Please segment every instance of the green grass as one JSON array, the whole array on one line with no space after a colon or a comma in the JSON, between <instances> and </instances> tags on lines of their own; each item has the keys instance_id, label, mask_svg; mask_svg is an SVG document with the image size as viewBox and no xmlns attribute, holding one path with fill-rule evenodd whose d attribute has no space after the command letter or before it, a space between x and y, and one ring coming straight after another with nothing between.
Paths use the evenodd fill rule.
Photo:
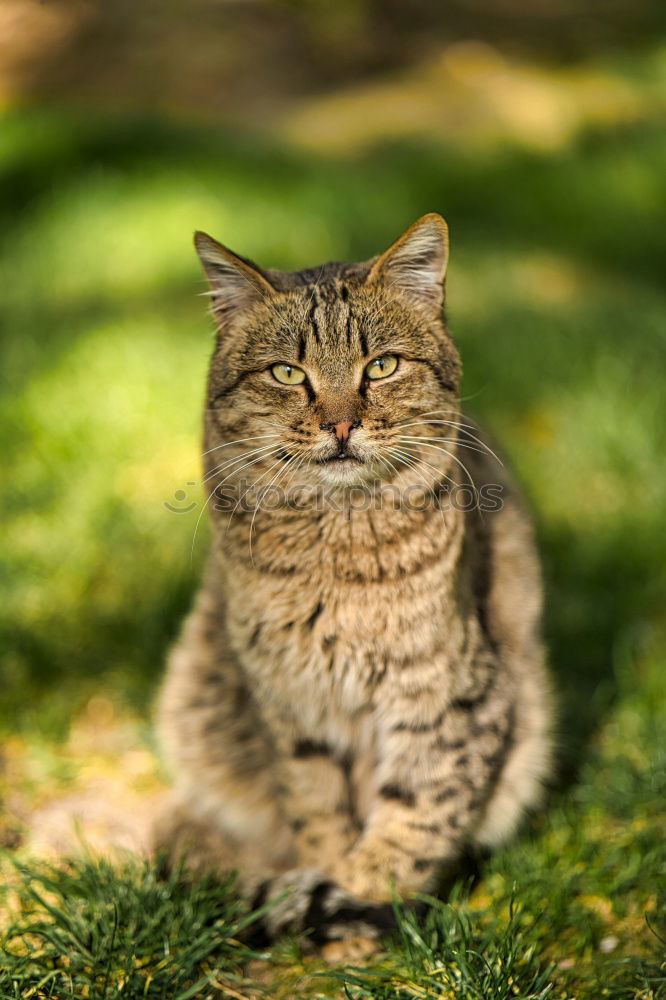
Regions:
<instances>
[{"instance_id":1,"label":"green grass","mask_svg":"<svg viewBox=\"0 0 666 1000\"><path fill-rule=\"evenodd\" d=\"M552 668L561 703L559 774L547 807L509 847L481 863L472 886L419 922L405 914L384 959L362 971L319 979L317 962L287 942L274 953L268 996L348 995L359 998L652 998L666 994L663 958L664 801L666 796L665 592L666 298L661 282L666 139L659 121L587 131L561 150L542 154L507 145L474 154L462 144L399 142L350 158L315 157L248 136L151 120L104 119L34 111L6 115L0 149L1 441L3 458L0 728L57 756L71 720L100 690L123 712L147 719L167 648L192 595L205 545L205 530L189 555L197 513L173 514L163 506L181 488L198 504L198 422L211 337L189 234L198 226L265 264L288 267L375 253L423 211L445 213L453 234L448 313L463 355L468 405L494 429L526 486L538 519L548 591L546 623ZM7 873L6 956L0 964L0 997L164 997L252 995L244 979L262 978L236 938L246 917L230 890L163 882L138 861L115 867L88 859L62 869L21 855L24 876Z\"/></svg>"},{"instance_id":2,"label":"green grass","mask_svg":"<svg viewBox=\"0 0 666 1000\"><path fill-rule=\"evenodd\" d=\"M194 885L183 885L176 874L166 881L160 881L150 866L129 861L122 870L102 861L79 861L66 868L43 865L18 871L17 890L19 915L9 928L3 946L4 961L0 973L0 998L32 996L76 1000L83 996L102 999L119 994L131 997L168 997L177 1000L218 996L220 985L243 984L241 963L255 954L237 941L251 921L234 896L232 887L202 881Z\"/></svg>"}]
</instances>

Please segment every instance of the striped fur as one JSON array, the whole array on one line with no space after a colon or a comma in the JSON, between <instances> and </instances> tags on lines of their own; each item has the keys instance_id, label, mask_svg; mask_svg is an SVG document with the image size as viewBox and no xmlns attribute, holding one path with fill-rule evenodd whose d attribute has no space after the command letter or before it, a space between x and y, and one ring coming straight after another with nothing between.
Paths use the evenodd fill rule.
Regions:
<instances>
[{"instance_id":1,"label":"striped fur","mask_svg":"<svg viewBox=\"0 0 666 1000\"><path fill-rule=\"evenodd\" d=\"M320 940L381 931L389 925L392 886L405 896L434 887L443 871L472 846L495 846L512 835L525 809L536 804L550 768L551 697L545 672L539 629L541 587L532 529L513 483L489 451L485 437L459 408L460 362L441 313L448 242L443 219L425 216L380 258L361 264L332 264L295 274L264 271L199 233L197 245L211 285L218 337L209 376L204 443L207 489L236 487L241 478L291 486L299 498L315 485L328 492L317 508L276 503L257 508L209 501L213 540L204 582L170 660L160 704L160 732L174 776L173 796L156 831L156 845L198 869L239 869L244 890L251 901L279 900L266 919L269 933L311 928ZM379 481L399 492L411 486L428 501L419 507L386 503L359 510L353 490ZM489 482L501 486L501 510L457 509L450 501L468 473L478 489ZM352 421L349 443L359 461L334 465L321 460L338 447L327 425ZM401 358L396 374L375 384L362 377L365 364L388 352ZM301 366L309 377L304 385L284 387L274 380L269 367L279 361Z\"/></svg>"}]
</instances>

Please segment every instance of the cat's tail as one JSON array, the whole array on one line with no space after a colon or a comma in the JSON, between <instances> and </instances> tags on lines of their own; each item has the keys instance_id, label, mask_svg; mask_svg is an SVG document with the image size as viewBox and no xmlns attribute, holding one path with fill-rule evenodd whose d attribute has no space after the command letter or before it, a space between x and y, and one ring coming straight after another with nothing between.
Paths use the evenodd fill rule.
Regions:
<instances>
[{"instance_id":1,"label":"cat's tail","mask_svg":"<svg viewBox=\"0 0 666 1000\"><path fill-rule=\"evenodd\" d=\"M375 938L395 927L395 915L392 903L374 903L354 897L320 872L312 869L295 869L264 879L249 898L253 909L264 908L257 930L271 940L285 933L306 934L317 944L349 937Z\"/></svg>"}]
</instances>

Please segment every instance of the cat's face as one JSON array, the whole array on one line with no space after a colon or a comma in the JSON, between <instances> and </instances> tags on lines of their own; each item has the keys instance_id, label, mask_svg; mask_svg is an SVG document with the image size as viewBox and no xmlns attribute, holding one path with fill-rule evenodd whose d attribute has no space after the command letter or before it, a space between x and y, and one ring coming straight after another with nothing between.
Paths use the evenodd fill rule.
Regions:
<instances>
[{"instance_id":1,"label":"cat's face","mask_svg":"<svg viewBox=\"0 0 666 1000\"><path fill-rule=\"evenodd\" d=\"M459 394L460 365L456 350L445 330L441 314L447 250L447 228L439 216L430 215L419 221L381 257L365 264L333 264L294 275L261 271L200 233L196 244L209 279L219 334L209 378L208 413L224 439L236 440L252 474L267 469L265 485L273 475L288 482L347 486L378 479L393 479L396 471L410 465L419 446L410 439L432 436L433 424L417 423L420 415L436 413L455 421ZM242 463L229 466L229 475L240 470ZM432 455L432 462L420 467L440 467Z\"/></svg>"}]
</instances>

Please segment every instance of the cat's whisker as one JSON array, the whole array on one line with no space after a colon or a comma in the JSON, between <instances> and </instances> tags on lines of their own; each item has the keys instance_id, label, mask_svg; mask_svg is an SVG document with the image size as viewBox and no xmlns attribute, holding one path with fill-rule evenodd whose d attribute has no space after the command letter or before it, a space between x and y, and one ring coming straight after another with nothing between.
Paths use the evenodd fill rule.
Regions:
<instances>
[{"instance_id":1,"label":"cat's whisker","mask_svg":"<svg viewBox=\"0 0 666 1000\"><path fill-rule=\"evenodd\" d=\"M428 462L420 455L416 451L412 450L413 446L411 445L403 445L403 448L406 448L413 459L425 468L430 469L437 474L437 478L440 480L444 479L454 487L458 485L455 479L443 472L435 466ZM476 497L476 487L472 485L475 495Z\"/></svg>"},{"instance_id":2,"label":"cat's whisker","mask_svg":"<svg viewBox=\"0 0 666 1000\"><path fill-rule=\"evenodd\" d=\"M325 270L325 265L322 265L318 276L312 288L311 294L308 299L308 307L310 307L314 299L314 297L318 289Z\"/></svg>"},{"instance_id":3,"label":"cat's whisker","mask_svg":"<svg viewBox=\"0 0 666 1000\"><path fill-rule=\"evenodd\" d=\"M424 459L415 451L410 450L406 445L399 448L395 445L392 451L395 453L402 454L403 456L408 455L412 460L417 462L435 473L438 479L446 478L449 482L454 483L454 480L453 480L439 469Z\"/></svg>"},{"instance_id":4,"label":"cat's whisker","mask_svg":"<svg viewBox=\"0 0 666 1000\"><path fill-rule=\"evenodd\" d=\"M470 486L478 496L478 491L471 474L461 459L446 449L436 445L427 443L423 438L403 438L399 439L414 444L440 451L458 464L464 471L468 479Z\"/></svg>"},{"instance_id":5,"label":"cat's whisker","mask_svg":"<svg viewBox=\"0 0 666 1000\"><path fill-rule=\"evenodd\" d=\"M479 454L486 454L483 450L476 446L460 440L460 438L438 437L421 437L414 435L409 437L401 435L398 440L406 440L424 442L439 442L444 444L449 443L461 448L465 448Z\"/></svg>"},{"instance_id":6,"label":"cat's whisker","mask_svg":"<svg viewBox=\"0 0 666 1000\"><path fill-rule=\"evenodd\" d=\"M191 562L193 559L194 546L199 525L202 517L212 497L218 488L232 476L246 468L256 464L269 457L271 453L260 455L239 468L233 470L218 483L216 484L203 505L196 522L194 530L191 548ZM276 446L273 452L281 450L281 446Z\"/></svg>"},{"instance_id":7,"label":"cat's whisker","mask_svg":"<svg viewBox=\"0 0 666 1000\"><path fill-rule=\"evenodd\" d=\"M451 439L453 438L438 438L433 440L439 440L445 443L450 443L455 445L457 449L462 448L484 456L486 453L483 449L476 446L460 440L459 438Z\"/></svg>"},{"instance_id":8,"label":"cat's whisker","mask_svg":"<svg viewBox=\"0 0 666 1000\"><path fill-rule=\"evenodd\" d=\"M412 421L405 423L398 424L395 426L402 429L404 428L426 426L442 426L450 428L458 432L459 436L456 442L464 446L472 447L467 439L471 439L481 449L501 465L503 464L494 451L481 439L477 436L469 429L469 425L465 425L454 421L434 419L419 421Z\"/></svg>"},{"instance_id":9,"label":"cat's whisker","mask_svg":"<svg viewBox=\"0 0 666 1000\"><path fill-rule=\"evenodd\" d=\"M285 491L285 500L286 498L286 492L288 489L300 464L301 455L296 454L288 457L285 471L289 469L289 475L284 478L281 488Z\"/></svg>"},{"instance_id":10,"label":"cat's whisker","mask_svg":"<svg viewBox=\"0 0 666 1000\"><path fill-rule=\"evenodd\" d=\"M192 539L190 555L190 562L193 562L194 547L199 526L202 517L205 512L212 497L214 495L220 484L216 484L213 489L208 495L201 509L196 521Z\"/></svg>"},{"instance_id":11,"label":"cat's whisker","mask_svg":"<svg viewBox=\"0 0 666 1000\"><path fill-rule=\"evenodd\" d=\"M458 447L465 447L478 453L482 453L479 449L467 443L462 442L458 439L442 438L437 437L435 438L422 437L414 435L410 436L401 435L398 440L410 441L415 444L423 444L424 447L435 447L440 444L452 442ZM440 447L439 449L453 459L463 465L462 461L446 449ZM470 476L468 470L466 470L468 477Z\"/></svg>"},{"instance_id":12,"label":"cat's whisker","mask_svg":"<svg viewBox=\"0 0 666 1000\"><path fill-rule=\"evenodd\" d=\"M256 464L264 459L272 456L282 450L282 445L272 445L268 451L264 451L250 461L232 470L222 479L218 485L220 485L228 480L232 476L246 468Z\"/></svg>"},{"instance_id":13,"label":"cat's whisker","mask_svg":"<svg viewBox=\"0 0 666 1000\"><path fill-rule=\"evenodd\" d=\"M303 454L299 456L299 460L296 464L289 479L288 486L290 486L296 476L307 460L307 454Z\"/></svg>"},{"instance_id":14,"label":"cat's whisker","mask_svg":"<svg viewBox=\"0 0 666 1000\"><path fill-rule=\"evenodd\" d=\"M285 479L282 485L282 489L284 490L285 502L288 508L291 509L289 497L289 492L297 474L303 463L303 456L293 456L296 460L291 466L289 474Z\"/></svg>"},{"instance_id":15,"label":"cat's whisker","mask_svg":"<svg viewBox=\"0 0 666 1000\"><path fill-rule=\"evenodd\" d=\"M268 470L267 470L254 480L238 499L233 509L225 530L225 535L228 531L232 520L239 506L245 498L256 485L259 482L277 466L282 460L280 457L276 462L272 463Z\"/></svg>"},{"instance_id":16,"label":"cat's whisker","mask_svg":"<svg viewBox=\"0 0 666 1000\"><path fill-rule=\"evenodd\" d=\"M473 393L467 394L469 395L459 397L459 401L460 403L469 401L477 398L488 388L489 382L486 382L482 387Z\"/></svg>"},{"instance_id":17,"label":"cat's whisker","mask_svg":"<svg viewBox=\"0 0 666 1000\"><path fill-rule=\"evenodd\" d=\"M229 447L235 444L241 444L253 441L279 437L280 436L277 432L268 434L236 439L235 440L218 445L202 453L199 457L202 458L214 451Z\"/></svg>"},{"instance_id":18,"label":"cat's whisker","mask_svg":"<svg viewBox=\"0 0 666 1000\"><path fill-rule=\"evenodd\" d=\"M436 425L443 425L453 427L470 434L472 433L471 427L455 421L442 419L429 418L423 420L403 422L396 424L397 427L403 427Z\"/></svg>"},{"instance_id":19,"label":"cat's whisker","mask_svg":"<svg viewBox=\"0 0 666 1000\"><path fill-rule=\"evenodd\" d=\"M396 459L401 467L402 465L402 470L394 465L391 466L396 472L399 475L401 471L411 467L412 463L405 461L403 457L398 455L396 451L391 447L390 453L393 458L397 458ZM387 461L389 460L383 456L379 456Z\"/></svg>"},{"instance_id":20,"label":"cat's whisker","mask_svg":"<svg viewBox=\"0 0 666 1000\"><path fill-rule=\"evenodd\" d=\"M435 417L444 414L451 414L458 418L462 417L461 410L449 409L438 409L429 411L419 412L411 415L408 419L411 420L415 417ZM464 423L459 419L455 421L459 425L473 430L477 429L475 425L471 423ZM405 424L400 424L404 426Z\"/></svg>"},{"instance_id":21,"label":"cat's whisker","mask_svg":"<svg viewBox=\"0 0 666 1000\"><path fill-rule=\"evenodd\" d=\"M417 472L417 474L423 478L422 473L416 468L416 464L414 460L408 456L406 452L401 451L397 449L392 449L391 452L392 457L402 465L404 469L412 469ZM428 490L432 492L430 486L424 478L424 481ZM399 470L395 469L397 473Z\"/></svg>"},{"instance_id":22,"label":"cat's whisker","mask_svg":"<svg viewBox=\"0 0 666 1000\"><path fill-rule=\"evenodd\" d=\"M411 455L401 449L393 448L391 454L397 457L407 467L412 469L422 480L425 484L427 491L431 494L434 503L443 517L443 513L440 502L432 486L428 481L425 475L418 469L418 464L421 460L415 455ZM438 479L449 477L439 475Z\"/></svg>"},{"instance_id":23,"label":"cat's whisker","mask_svg":"<svg viewBox=\"0 0 666 1000\"><path fill-rule=\"evenodd\" d=\"M443 442L446 439L436 438L425 438L414 436L401 436L397 439L402 442L416 447L421 446L437 450L444 454L452 460L457 462L465 472L469 480L471 480L470 474L460 459L450 451L442 447L441 444L432 444L431 441Z\"/></svg>"},{"instance_id":24,"label":"cat's whisker","mask_svg":"<svg viewBox=\"0 0 666 1000\"><path fill-rule=\"evenodd\" d=\"M472 492L475 502L473 507L480 511L480 493L473 480L470 480L469 487ZM460 485L448 476L445 476L446 479L455 486ZM424 460L419 458L417 460L433 469L433 467L428 464L430 463L425 463ZM469 472L463 467L469 478ZM449 456L452 457L456 456Z\"/></svg>"},{"instance_id":25,"label":"cat's whisker","mask_svg":"<svg viewBox=\"0 0 666 1000\"><path fill-rule=\"evenodd\" d=\"M447 479L452 485L456 485L455 480L421 457L417 452L410 450L409 446L403 446L403 450L409 454L417 461L424 466L436 473L438 479Z\"/></svg>"},{"instance_id":26,"label":"cat's whisker","mask_svg":"<svg viewBox=\"0 0 666 1000\"><path fill-rule=\"evenodd\" d=\"M387 460L381 456L375 456L377 462L380 466L379 473L382 478L387 472L390 478L396 478L398 474L398 470L393 466L391 466Z\"/></svg>"},{"instance_id":27,"label":"cat's whisker","mask_svg":"<svg viewBox=\"0 0 666 1000\"><path fill-rule=\"evenodd\" d=\"M432 416L419 420L410 419L399 425L405 426L411 423L436 423L448 423L454 426L463 428L471 432L474 431L478 432L479 429L477 425L465 422L459 419L455 419L456 414L452 413L448 418L441 415L437 415L436 410Z\"/></svg>"},{"instance_id":28,"label":"cat's whisker","mask_svg":"<svg viewBox=\"0 0 666 1000\"><path fill-rule=\"evenodd\" d=\"M432 418L440 416L447 416L455 418L457 422L469 428L476 429L476 424L463 413L459 408L441 408L428 411L418 411L411 414L407 419L424 418Z\"/></svg>"},{"instance_id":29,"label":"cat's whisker","mask_svg":"<svg viewBox=\"0 0 666 1000\"><path fill-rule=\"evenodd\" d=\"M254 558L252 554L252 533L254 526L254 521L258 513L264 498L273 484L279 483L281 478L286 475L289 470L292 470L288 480L284 485L286 494L287 483L293 482L294 473L302 466L306 456L304 455L291 455L287 460L283 468L278 470L269 483L262 490L254 510L250 524L249 544L250 554L250 560L254 566ZM275 468L274 464L271 469Z\"/></svg>"},{"instance_id":30,"label":"cat's whisker","mask_svg":"<svg viewBox=\"0 0 666 1000\"><path fill-rule=\"evenodd\" d=\"M389 469L389 472L393 471L394 479L395 480L399 479L400 475L400 471L392 461L385 456L379 455L377 457L382 464L384 466ZM402 464L405 468L409 467L407 463L399 459L398 459Z\"/></svg>"},{"instance_id":31,"label":"cat's whisker","mask_svg":"<svg viewBox=\"0 0 666 1000\"><path fill-rule=\"evenodd\" d=\"M377 458L384 466L388 468L390 473L392 471L395 477L399 477L399 471L393 463L389 459L382 455L378 455Z\"/></svg>"},{"instance_id":32,"label":"cat's whisker","mask_svg":"<svg viewBox=\"0 0 666 1000\"><path fill-rule=\"evenodd\" d=\"M406 421L401 423L399 426L411 426L426 423L438 424L436 423L448 424L464 430L470 435L474 432L478 432L479 428L476 424L467 422L461 419L464 415L459 410L451 409L440 409L414 414ZM416 420L412 418L414 417L429 418Z\"/></svg>"},{"instance_id":33,"label":"cat's whisker","mask_svg":"<svg viewBox=\"0 0 666 1000\"><path fill-rule=\"evenodd\" d=\"M434 420L417 421L410 423L395 425L401 427L420 426L424 424L431 425L438 425L454 427L460 430L473 440L490 455L503 467L503 463L497 455L484 441L467 429L469 425L465 425L446 420Z\"/></svg>"},{"instance_id":34,"label":"cat's whisker","mask_svg":"<svg viewBox=\"0 0 666 1000\"><path fill-rule=\"evenodd\" d=\"M429 411L419 411L419 415L424 416L441 413L449 413L454 412L460 414L460 407L447 407L445 408L439 408L433 409Z\"/></svg>"},{"instance_id":35,"label":"cat's whisker","mask_svg":"<svg viewBox=\"0 0 666 1000\"><path fill-rule=\"evenodd\" d=\"M255 520L264 498L271 486L278 481L288 470L292 463L294 463L297 457L292 455L283 466L276 474L262 491L258 497L258 502L255 507L250 524L249 535L249 553L251 564L254 565L252 546L252 537Z\"/></svg>"},{"instance_id":36,"label":"cat's whisker","mask_svg":"<svg viewBox=\"0 0 666 1000\"><path fill-rule=\"evenodd\" d=\"M253 455L259 454L263 452L267 453L279 446L269 444L256 449L245 452L236 458L227 461L211 469L203 478L203 482L206 482L225 469Z\"/></svg>"},{"instance_id":37,"label":"cat's whisker","mask_svg":"<svg viewBox=\"0 0 666 1000\"><path fill-rule=\"evenodd\" d=\"M231 466L236 465L244 459L249 458L253 455L257 455L276 447L276 445L265 445L261 448L257 448L250 451L245 451L240 455L235 458L231 458L226 461L214 466L204 475L203 480L204 483L218 474Z\"/></svg>"},{"instance_id":38,"label":"cat's whisker","mask_svg":"<svg viewBox=\"0 0 666 1000\"><path fill-rule=\"evenodd\" d=\"M221 444L209 449L187 462L183 468L185 469L206 456L217 450L229 447L233 445L247 443L253 441L279 437L279 433L268 434L241 438Z\"/></svg>"}]
</instances>

